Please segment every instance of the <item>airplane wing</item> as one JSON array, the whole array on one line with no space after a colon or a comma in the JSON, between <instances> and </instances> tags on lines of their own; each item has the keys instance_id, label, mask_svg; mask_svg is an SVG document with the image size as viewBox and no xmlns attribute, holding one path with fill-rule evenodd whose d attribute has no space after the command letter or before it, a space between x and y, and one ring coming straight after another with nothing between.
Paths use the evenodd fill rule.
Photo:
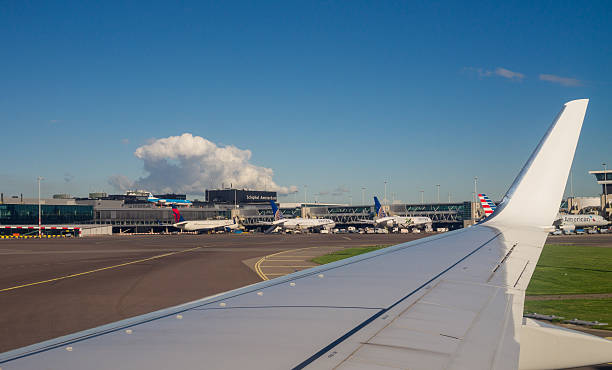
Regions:
<instances>
[{"instance_id":1,"label":"airplane wing","mask_svg":"<svg viewBox=\"0 0 612 370\"><path fill-rule=\"evenodd\" d=\"M475 226L398 245L166 309L0 354L2 369L169 369L200 368L311 369L516 369L529 351L521 346L524 293L533 272L563 192L587 105L587 99L567 103L530 158L493 216ZM552 346L558 353L551 357L554 362L564 357L564 351ZM605 352L590 353L590 361Z\"/></svg>"}]
</instances>

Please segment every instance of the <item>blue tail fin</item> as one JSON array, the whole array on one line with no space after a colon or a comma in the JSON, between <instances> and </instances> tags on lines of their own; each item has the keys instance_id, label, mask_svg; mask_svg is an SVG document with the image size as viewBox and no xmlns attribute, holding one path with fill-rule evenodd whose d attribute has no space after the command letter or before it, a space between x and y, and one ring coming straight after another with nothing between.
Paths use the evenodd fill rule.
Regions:
<instances>
[{"instance_id":1,"label":"blue tail fin","mask_svg":"<svg viewBox=\"0 0 612 370\"><path fill-rule=\"evenodd\" d=\"M376 217L379 218L387 217L386 213L380 203L377 197L375 196L374 195L374 199L375 207Z\"/></svg>"},{"instance_id":2,"label":"blue tail fin","mask_svg":"<svg viewBox=\"0 0 612 370\"><path fill-rule=\"evenodd\" d=\"M273 212L275 221L282 219L283 217L282 213L273 200L270 200L270 202Z\"/></svg>"},{"instance_id":3,"label":"blue tail fin","mask_svg":"<svg viewBox=\"0 0 612 370\"><path fill-rule=\"evenodd\" d=\"M176 206L177 205L172 205L172 211L174 216L175 222L176 223L185 221L183 217L180 213L180 212Z\"/></svg>"}]
</instances>

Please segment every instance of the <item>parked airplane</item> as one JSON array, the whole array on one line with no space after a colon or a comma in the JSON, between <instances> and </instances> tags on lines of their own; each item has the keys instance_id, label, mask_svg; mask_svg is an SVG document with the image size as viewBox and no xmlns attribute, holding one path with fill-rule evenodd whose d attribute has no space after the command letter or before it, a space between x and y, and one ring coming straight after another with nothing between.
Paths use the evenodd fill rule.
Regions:
<instances>
[{"instance_id":1,"label":"parked airplane","mask_svg":"<svg viewBox=\"0 0 612 370\"><path fill-rule=\"evenodd\" d=\"M335 222L330 219L302 218L284 218L282 213L273 200L269 200L274 214L274 220L271 227L267 232L270 232L279 226L285 229L293 230L298 229L315 229L319 230L324 228L329 230L335 226Z\"/></svg>"},{"instance_id":2,"label":"parked airplane","mask_svg":"<svg viewBox=\"0 0 612 370\"><path fill-rule=\"evenodd\" d=\"M578 228L584 228L606 226L610 224L610 222L606 220L601 216L597 215L577 215L563 214L559 213L554 221L553 225L563 230L572 231Z\"/></svg>"},{"instance_id":3,"label":"parked airplane","mask_svg":"<svg viewBox=\"0 0 612 370\"><path fill-rule=\"evenodd\" d=\"M174 205L172 205L172 210L175 220L173 226L185 231L204 231L220 229L225 229L232 230L236 229L240 226L236 217L230 220L198 220L186 221L180 213L180 210Z\"/></svg>"},{"instance_id":4,"label":"parked airplane","mask_svg":"<svg viewBox=\"0 0 612 370\"><path fill-rule=\"evenodd\" d=\"M187 205L192 205L192 202L188 200L178 199L166 199L154 197L152 193L148 193L148 196L147 201L149 202L156 203L160 205L172 205L176 204Z\"/></svg>"},{"instance_id":5,"label":"parked airplane","mask_svg":"<svg viewBox=\"0 0 612 370\"><path fill-rule=\"evenodd\" d=\"M491 215L495 211L497 207L495 203L488 198L485 194L478 194L478 197L485 213L485 218Z\"/></svg>"},{"instance_id":6,"label":"parked airplane","mask_svg":"<svg viewBox=\"0 0 612 370\"><path fill-rule=\"evenodd\" d=\"M392 227L396 226L402 228L420 228L424 229L431 226L432 222L431 218L427 217L399 216L389 216L381 205L377 197L374 196L375 209L376 215L374 220L374 224L381 226Z\"/></svg>"},{"instance_id":7,"label":"parked airplane","mask_svg":"<svg viewBox=\"0 0 612 370\"><path fill-rule=\"evenodd\" d=\"M474 226L389 247L168 308L10 351L0 355L0 365L7 369L165 369L218 368L231 369L399 369L554 369L593 365L612 361L612 341L522 317L525 293L562 198L588 103L585 99L567 102L510 187L494 215Z\"/></svg>"}]
</instances>

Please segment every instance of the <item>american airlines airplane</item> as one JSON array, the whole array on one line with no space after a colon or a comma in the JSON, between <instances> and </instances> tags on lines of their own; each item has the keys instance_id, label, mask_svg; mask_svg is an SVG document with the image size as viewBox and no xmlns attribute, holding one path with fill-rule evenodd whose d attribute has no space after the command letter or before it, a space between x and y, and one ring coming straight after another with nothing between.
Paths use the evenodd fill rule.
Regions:
<instances>
[{"instance_id":1,"label":"american airlines airplane","mask_svg":"<svg viewBox=\"0 0 612 370\"><path fill-rule=\"evenodd\" d=\"M597 215L582 215L558 214L553 224L563 230L567 230L572 231L578 228L607 226L611 223L606 220L601 216Z\"/></svg>"},{"instance_id":2,"label":"american airlines airplane","mask_svg":"<svg viewBox=\"0 0 612 370\"><path fill-rule=\"evenodd\" d=\"M0 355L0 366L4 369L237 369L460 369L545 369L575 367L612 361L612 341L522 317L525 293L562 198L588 103L584 98L566 103L514 181L493 215L477 225L397 245L251 285L224 293L10 351Z\"/></svg>"},{"instance_id":3,"label":"american airlines airplane","mask_svg":"<svg viewBox=\"0 0 612 370\"><path fill-rule=\"evenodd\" d=\"M179 209L174 205L172 205L172 210L175 220L173 226L185 231L206 231L220 229L227 229L232 230L236 229L240 226L237 221L237 217L235 217L230 220L200 220L186 221L180 213Z\"/></svg>"},{"instance_id":4,"label":"american airlines airplane","mask_svg":"<svg viewBox=\"0 0 612 370\"><path fill-rule=\"evenodd\" d=\"M282 213L273 200L269 200L274 214L274 221L272 222L272 226L269 230L271 231L279 226L285 229L293 230L300 229L330 229L335 226L335 222L331 219L301 218L284 218Z\"/></svg>"},{"instance_id":5,"label":"american airlines airplane","mask_svg":"<svg viewBox=\"0 0 612 370\"><path fill-rule=\"evenodd\" d=\"M374 196L375 209L376 215L374 220L374 224L377 225L389 227L397 226L403 228L426 228L428 224L431 228L432 221L431 218L427 217L398 216L389 216L381 205L377 197Z\"/></svg>"},{"instance_id":6,"label":"american airlines airplane","mask_svg":"<svg viewBox=\"0 0 612 370\"><path fill-rule=\"evenodd\" d=\"M495 203L488 198L485 194L478 194L478 197L482 207L485 213L485 218L488 217L493 214L497 207Z\"/></svg>"}]
</instances>

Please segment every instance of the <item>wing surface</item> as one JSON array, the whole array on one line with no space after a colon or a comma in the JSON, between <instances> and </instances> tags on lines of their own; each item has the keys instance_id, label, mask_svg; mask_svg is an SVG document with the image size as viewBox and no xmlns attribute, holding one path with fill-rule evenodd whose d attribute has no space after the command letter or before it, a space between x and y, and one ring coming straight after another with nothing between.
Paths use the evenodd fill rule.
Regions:
<instances>
[{"instance_id":1,"label":"wing surface","mask_svg":"<svg viewBox=\"0 0 612 370\"><path fill-rule=\"evenodd\" d=\"M532 275L564 188L587 104L586 99L567 103L517 178L495 213L485 222L475 226L391 247L199 300L5 353L0 356L3 369L61 368L140 369L185 368L336 369L516 369L518 365L524 292ZM524 199L538 185L554 196ZM530 217L528 221L515 217L521 208ZM527 206L525 200L537 203Z\"/></svg>"}]
</instances>

